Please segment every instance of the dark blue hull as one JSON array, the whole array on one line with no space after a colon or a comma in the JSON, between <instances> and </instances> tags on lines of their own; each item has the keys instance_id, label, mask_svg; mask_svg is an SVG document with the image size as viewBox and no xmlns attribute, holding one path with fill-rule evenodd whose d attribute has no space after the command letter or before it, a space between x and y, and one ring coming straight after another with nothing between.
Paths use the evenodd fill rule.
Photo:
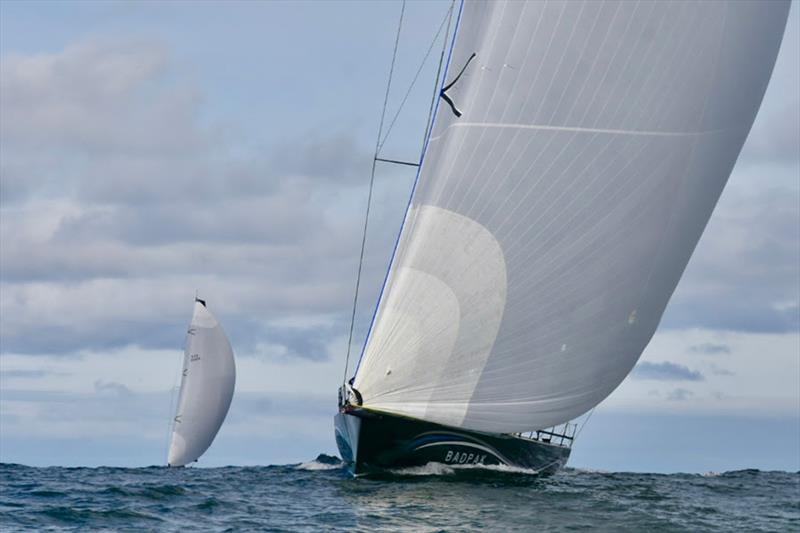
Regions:
<instances>
[{"instance_id":1,"label":"dark blue hull","mask_svg":"<svg viewBox=\"0 0 800 533\"><path fill-rule=\"evenodd\" d=\"M377 412L362 408L350 407L335 416L336 441L342 458L355 476L386 469L419 466L432 462L454 465L504 465L532 470L542 474L552 474L566 463L570 453L569 446L513 435L484 433L455 428L401 416Z\"/></svg>"}]
</instances>

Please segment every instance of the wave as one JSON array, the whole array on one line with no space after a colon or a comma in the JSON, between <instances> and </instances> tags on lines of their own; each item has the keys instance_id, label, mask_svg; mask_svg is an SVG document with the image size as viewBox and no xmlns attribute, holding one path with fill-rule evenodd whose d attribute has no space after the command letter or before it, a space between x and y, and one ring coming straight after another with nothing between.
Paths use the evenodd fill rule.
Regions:
<instances>
[{"instance_id":1,"label":"wave","mask_svg":"<svg viewBox=\"0 0 800 533\"><path fill-rule=\"evenodd\" d=\"M340 469L344 463L337 457L324 454L319 454L314 460L305 462L295 466L295 469L300 470L312 471L329 470Z\"/></svg>"},{"instance_id":2,"label":"wave","mask_svg":"<svg viewBox=\"0 0 800 533\"><path fill-rule=\"evenodd\" d=\"M800 515L796 494L800 474L746 470L714 474L692 474L600 473L586 469L569 469L550 477L537 476L535 471L499 466L452 465L437 463L379 473L359 482L345 475L340 458L324 455L300 464L196 469L190 471L161 468L115 470L46 468L0 467L0 530L177 530L181 529L315 531L431 530L433 526L444 531L509 531L530 529L537 524L558 524L562 530L677 531L795 531Z\"/></svg>"},{"instance_id":3,"label":"wave","mask_svg":"<svg viewBox=\"0 0 800 533\"><path fill-rule=\"evenodd\" d=\"M29 496L41 498L58 498L63 497L69 495L66 493L61 491L51 490L35 490L27 493Z\"/></svg>"},{"instance_id":4,"label":"wave","mask_svg":"<svg viewBox=\"0 0 800 533\"><path fill-rule=\"evenodd\" d=\"M65 525L82 525L98 523L108 523L108 521L117 521L123 523L129 523L133 521L163 522L163 518L147 513L134 511L127 509L105 509L101 510L81 509L65 506L57 506L48 508L35 514Z\"/></svg>"},{"instance_id":5,"label":"wave","mask_svg":"<svg viewBox=\"0 0 800 533\"><path fill-rule=\"evenodd\" d=\"M314 471L339 469L343 465L334 465L322 463L315 460L297 464L294 468L298 470Z\"/></svg>"},{"instance_id":6,"label":"wave","mask_svg":"<svg viewBox=\"0 0 800 533\"><path fill-rule=\"evenodd\" d=\"M160 475L167 470L164 466L126 467L103 466L93 467L33 466L16 463L0 463L0 471L5 474L18 473L26 473L35 474L48 472L53 474L64 473L87 475L94 475L98 473L105 473L117 475L144 473ZM792 470L764 470L753 468L747 468L724 471L688 472L670 472L616 471L595 468L566 466L561 471L565 473L593 475L647 475L670 476L726 477L755 476L769 474L779 474L800 475L800 471ZM344 466L340 458L322 453L318 455L315 459L301 463L267 465L192 467L200 471L211 472L226 470L238 471L250 471L258 469L285 468L293 468L301 470L332 470ZM532 475L537 475L537 471L501 465L450 465L430 466L438 463L431 463L421 467L398 468L392 471L412 475L443 475L462 470L484 470ZM174 487L166 487L166 493L173 492ZM156 491L162 490L156 487Z\"/></svg>"},{"instance_id":7,"label":"wave","mask_svg":"<svg viewBox=\"0 0 800 533\"><path fill-rule=\"evenodd\" d=\"M150 485L144 486L140 492L140 495L149 499L158 500L165 499L174 496L180 496L186 494L186 489L180 485L168 484L161 485Z\"/></svg>"},{"instance_id":8,"label":"wave","mask_svg":"<svg viewBox=\"0 0 800 533\"><path fill-rule=\"evenodd\" d=\"M758 469L749 468L747 469L743 469L727 471L722 473L721 475L755 475L763 473Z\"/></svg>"},{"instance_id":9,"label":"wave","mask_svg":"<svg viewBox=\"0 0 800 533\"><path fill-rule=\"evenodd\" d=\"M391 474L399 476L438 476L459 475L460 473L481 475L482 474L514 474L539 477L540 472L536 470L506 465L454 464L446 464L435 462L430 462L422 466L398 468L386 470Z\"/></svg>"},{"instance_id":10,"label":"wave","mask_svg":"<svg viewBox=\"0 0 800 533\"><path fill-rule=\"evenodd\" d=\"M563 470L567 472L579 474L610 474L614 472L606 470L601 469L570 467L565 467Z\"/></svg>"},{"instance_id":11,"label":"wave","mask_svg":"<svg viewBox=\"0 0 800 533\"><path fill-rule=\"evenodd\" d=\"M388 469L389 473L400 476L438 476L455 474L455 466L432 462L422 466Z\"/></svg>"},{"instance_id":12,"label":"wave","mask_svg":"<svg viewBox=\"0 0 800 533\"><path fill-rule=\"evenodd\" d=\"M525 475L532 476L538 476L542 473L538 470L512 466L508 465L496 465L453 465L456 470L471 470L484 471Z\"/></svg>"}]
</instances>

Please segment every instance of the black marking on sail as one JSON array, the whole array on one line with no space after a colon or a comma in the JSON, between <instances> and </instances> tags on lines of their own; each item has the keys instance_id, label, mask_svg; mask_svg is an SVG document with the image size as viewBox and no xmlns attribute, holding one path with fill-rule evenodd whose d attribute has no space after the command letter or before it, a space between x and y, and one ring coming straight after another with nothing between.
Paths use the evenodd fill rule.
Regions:
<instances>
[{"instance_id":1,"label":"black marking on sail","mask_svg":"<svg viewBox=\"0 0 800 533\"><path fill-rule=\"evenodd\" d=\"M207 307L206 302L205 300L196 297L195 300L195 301L201 304L205 307Z\"/></svg>"},{"instance_id":2,"label":"black marking on sail","mask_svg":"<svg viewBox=\"0 0 800 533\"><path fill-rule=\"evenodd\" d=\"M182 419L182 415L178 414L180 415L176 415L173 422L180 423L182 422L181 417Z\"/></svg>"},{"instance_id":3,"label":"black marking on sail","mask_svg":"<svg viewBox=\"0 0 800 533\"><path fill-rule=\"evenodd\" d=\"M191 335L195 335L196 331L196 328L194 328L190 327L187 331L187 334Z\"/></svg>"},{"instance_id":4,"label":"black marking on sail","mask_svg":"<svg viewBox=\"0 0 800 533\"><path fill-rule=\"evenodd\" d=\"M440 97L446 101L457 118L462 116L462 112L458 109L452 99L445 93L459 80L466 70L472 59L476 57L476 53L473 52L464 65L453 81L441 89L440 93Z\"/></svg>"},{"instance_id":5,"label":"black marking on sail","mask_svg":"<svg viewBox=\"0 0 800 533\"><path fill-rule=\"evenodd\" d=\"M457 117L461 117L462 113L456 108L454 103L450 97L443 91L439 94L449 105L451 109L456 116Z\"/></svg>"}]
</instances>

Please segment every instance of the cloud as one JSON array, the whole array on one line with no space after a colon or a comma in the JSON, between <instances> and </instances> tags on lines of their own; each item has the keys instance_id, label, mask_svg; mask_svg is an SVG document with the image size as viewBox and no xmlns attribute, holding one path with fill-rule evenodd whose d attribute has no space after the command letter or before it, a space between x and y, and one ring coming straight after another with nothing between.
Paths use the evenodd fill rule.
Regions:
<instances>
[{"instance_id":1,"label":"cloud","mask_svg":"<svg viewBox=\"0 0 800 533\"><path fill-rule=\"evenodd\" d=\"M17 147L74 149L99 155L111 152L119 154L175 154L194 150L205 142L195 129L188 127L199 102L196 92L183 87L161 85L169 62L167 49L163 44L149 40L92 39L76 43L57 53L28 55L9 53L4 55L0 73L0 104L4 110L1 131L5 142ZM147 91L155 91L151 98L143 99Z\"/></svg>"},{"instance_id":2,"label":"cloud","mask_svg":"<svg viewBox=\"0 0 800 533\"><path fill-rule=\"evenodd\" d=\"M7 389L3 391L2 413L3 419L3 438L18 436L24 437L43 436L50 438L80 435L97 437L123 435L140 439L163 439L169 399L167 393L153 394L136 394L120 383L99 381L95 383L95 391L91 393L75 393L22 389ZM6 415L18 416L17 421L6 423Z\"/></svg>"},{"instance_id":3,"label":"cloud","mask_svg":"<svg viewBox=\"0 0 800 533\"><path fill-rule=\"evenodd\" d=\"M197 289L210 300L239 353L258 353L271 358L323 360L332 356L325 347L347 331L371 150L348 133L327 127L262 146L255 139L243 144L246 129L239 124L210 120L204 91L189 82L164 41L129 39L88 39L47 54L5 54L2 64L0 219L0 330L3 352L72 354L84 350L109 350L132 344L150 349L181 346L189 302ZM796 331L800 324L798 273L797 186L728 189L663 319L667 328L701 327L746 331ZM403 211L411 180L398 173L386 175L376 189L354 345L358 346L368 324ZM285 317L326 316L326 322L309 327L276 325ZM770 123L790 115L765 113L757 126L768 132L779 130Z\"/></svg>"},{"instance_id":4,"label":"cloud","mask_svg":"<svg viewBox=\"0 0 800 533\"><path fill-rule=\"evenodd\" d=\"M174 414L175 403L170 404L171 391L137 392L118 382L100 380L95 382L95 392L60 392L31 389L4 389L0 412L3 421L2 442L21 440L38 441L91 436L86 446L94 447L93 442L112 437L125 437L138 442L144 453L138 464L160 464L163 460L167 424ZM332 448L333 442L331 419L335 411L335 390L327 394L292 393L274 394L236 391L228 415L208 455L225 448L229 441L249 442L253 451L260 450L261 444L276 437L313 438L317 444L322 439ZM265 453L262 448L254 457L260 462L270 461L272 453ZM1 460L9 460L8 451L3 444ZM127 458L118 457L114 463L131 464ZM60 460L47 457L56 463Z\"/></svg>"},{"instance_id":5,"label":"cloud","mask_svg":"<svg viewBox=\"0 0 800 533\"><path fill-rule=\"evenodd\" d=\"M132 344L150 349L181 346L190 301L196 289L207 298L241 353L268 352L270 357L324 359L329 356L325 345L347 330L370 160L365 149L349 133L312 134L255 152L237 149L235 125L217 126L202 119L204 101L199 90L177 81L176 66L163 43L129 40L86 40L51 54L4 56L0 148L3 152L0 209L0 330L3 352L72 354L85 350L109 350ZM373 211L365 267L359 322L368 320L398 226L410 182L390 174L375 190L375 203L390 205ZM327 315L327 322L310 327L275 325L287 317Z\"/></svg>"},{"instance_id":6,"label":"cloud","mask_svg":"<svg viewBox=\"0 0 800 533\"><path fill-rule=\"evenodd\" d=\"M756 332L795 332L800 330L800 193L796 179L799 168L794 174L793 182L785 186L753 187L749 184L732 185L725 192L700 241L662 320L663 327L681 329L696 327L721 330ZM747 175L754 180L763 181L765 177Z\"/></svg>"},{"instance_id":7,"label":"cloud","mask_svg":"<svg viewBox=\"0 0 800 533\"><path fill-rule=\"evenodd\" d=\"M700 372L692 370L685 366L669 362L653 363L644 361L637 364L631 374L632 379L672 381L703 381L704 377Z\"/></svg>"},{"instance_id":8,"label":"cloud","mask_svg":"<svg viewBox=\"0 0 800 533\"><path fill-rule=\"evenodd\" d=\"M720 376L733 376L737 374L727 369L714 364L710 365L712 375Z\"/></svg>"},{"instance_id":9,"label":"cloud","mask_svg":"<svg viewBox=\"0 0 800 533\"><path fill-rule=\"evenodd\" d=\"M96 393L106 396L127 397L131 396L134 393L126 386L116 382L106 382L102 380L96 380L94 383L94 388Z\"/></svg>"},{"instance_id":10,"label":"cloud","mask_svg":"<svg viewBox=\"0 0 800 533\"><path fill-rule=\"evenodd\" d=\"M282 359L290 359L299 358L317 361L325 360L330 357L329 346L331 339L346 333L346 324L342 321L326 324L320 324L307 327L288 327L271 325L266 327L260 338L267 339L268 345L280 347L273 356Z\"/></svg>"},{"instance_id":11,"label":"cloud","mask_svg":"<svg viewBox=\"0 0 800 533\"><path fill-rule=\"evenodd\" d=\"M669 393L665 398L669 401L685 401L692 397L693 393L687 389L681 388L676 388Z\"/></svg>"},{"instance_id":12,"label":"cloud","mask_svg":"<svg viewBox=\"0 0 800 533\"><path fill-rule=\"evenodd\" d=\"M329 394L286 394L282 395L263 393L238 393L235 398L235 405L232 404L231 412L234 416L230 419L232 423L243 423L252 422L256 419L278 416L289 414L300 417L318 417L325 418L332 417L335 410L334 394L331 390Z\"/></svg>"},{"instance_id":13,"label":"cloud","mask_svg":"<svg viewBox=\"0 0 800 533\"><path fill-rule=\"evenodd\" d=\"M711 355L718 354L728 354L732 352L729 346L725 344L709 343L700 344L689 346L689 351L693 353L707 354Z\"/></svg>"},{"instance_id":14,"label":"cloud","mask_svg":"<svg viewBox=\"0 0 800 533\"><path fill-rule=\"evenodd\" d=\"M797 167L800 162L800 100L797 96L800 85L800 72L797 67L800 62L800 38L797 21L797 7L793 6L770 83L759 113L759 118L754 125L740 158L742 165L752 165L763 164L792 166Z\"/></svg>"},{"instance_id":15,"label":"cloud","mask_svg":"<svg viewBox=\"0 0 800 533\"><path fill-rule=\"evenodd\" d=\"M791 9L781 49L760 110L727 185L662 320L663 327L681 329L695 327L734 331L791 333L800 330L800 171L800 71L800 27L796 4Z\"/></svg>"},{"instance_id":16,"label":"cloud","mask_svg":"<svg viewBox=\"0 0 800 533\"><path fill-rule=\"evenodd\" d=\"M62 376L67 374L61 372L57 372L40 369L33 370L23 369L17 369L13 370L4 370L0 371L0 380L23 378L21 379L35 379L47 376Z\"/></svg>"}]
</instances>

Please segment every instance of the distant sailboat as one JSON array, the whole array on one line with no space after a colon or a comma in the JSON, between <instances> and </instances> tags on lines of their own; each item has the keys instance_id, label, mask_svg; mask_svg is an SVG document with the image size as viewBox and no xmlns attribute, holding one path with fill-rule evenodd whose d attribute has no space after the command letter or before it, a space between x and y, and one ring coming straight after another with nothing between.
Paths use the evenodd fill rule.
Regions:
<instances>
[{"instance_id":1,"label":"distant sailboat","mask_svg":"<svg viewBox=\"0 0 800 533\"><path fill-rule=\"evenodd\" d=\"M428 130L409 207L355 375L342 387L335 431L340 454L356 474L379 468L419 465L431 461L453 464L504 464L552 473L568 461L573 429L551 430L593 409L624 380L650 340L721 193L757 113L777 55L789 9L789 1L642 2L557 0L544 2L468 1L460 5L433 121Z\"/></svg>"},{"instance_id":2,"label":"distant sailboat","mask_svg":"<svg viewBox=\"0 0 800 533\"><path fill-rule=\"evenodd\" d=\"M226 417L234 392L236 372L233 350L222 328L206 306L205 301L196 298L191 323L188 329L177 410L174 419L168 454L168 466L184 466L195 461L208 449Z\"/></svg>"}]
</instances>

